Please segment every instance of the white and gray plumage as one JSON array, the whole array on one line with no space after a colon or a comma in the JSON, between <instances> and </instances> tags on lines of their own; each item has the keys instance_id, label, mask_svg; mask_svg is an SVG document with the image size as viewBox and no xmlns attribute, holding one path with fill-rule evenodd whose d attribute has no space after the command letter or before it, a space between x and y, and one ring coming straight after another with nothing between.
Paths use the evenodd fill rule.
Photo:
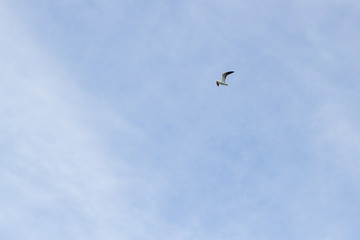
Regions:
<instances>
[{"instance_id":1,"label":"white and gray plumage","mask_svg":"<svg viewBox=\"0 0 360 240\"><path fill-rule=\"evenodd\" d=\"M219 84L227 86L229 85L224 81L226 81L226 77L230 74L234 73L234 71L229 71L222 74L222 80L218 81L220 80L216 80L216 81L217 86L221 85Z\"/></svg>"}]
</instances>

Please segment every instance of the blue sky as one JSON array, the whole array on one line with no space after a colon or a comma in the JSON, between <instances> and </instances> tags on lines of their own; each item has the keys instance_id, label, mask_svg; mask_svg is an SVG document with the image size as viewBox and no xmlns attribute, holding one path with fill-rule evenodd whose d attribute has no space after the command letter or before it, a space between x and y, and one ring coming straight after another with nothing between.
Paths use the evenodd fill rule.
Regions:
<instances>
[{"instance_id":1,"label":"blue sky","mask_svg":"<svg viewBox=\"0 0 360 240\"><path fill-rule=\"evenodd\" d=\"M360 3L351 0L283 1L216 1L118 1L108 0L18 1L2 0L0 4L0 114L0 163L0 238L6 240L31 239L120 239L129 240L144 239L255 240L308 239L312 240L359 239L360 206L360 128L359 79ZM235 71L228 79L229 87L217 87L215 83L222 73L231 70Z\"/></svg>"}]
</instances>

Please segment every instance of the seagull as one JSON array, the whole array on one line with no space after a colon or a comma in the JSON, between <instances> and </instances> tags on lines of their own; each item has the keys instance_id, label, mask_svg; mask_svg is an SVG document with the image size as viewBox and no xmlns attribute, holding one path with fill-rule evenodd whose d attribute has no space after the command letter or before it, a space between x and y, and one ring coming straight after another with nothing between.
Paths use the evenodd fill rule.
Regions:
<instances>
[{"instance_id":1,"label":"seagull","mask_svg":"<svg viewBox=\"0 0 360 240\"><path fill-rule=\"evenodd\" d=\"M217 80L216 81L217 86L219 86L219 84L223 85L228 86L225 81L227 76L230 74L234 73L234 71L229 71L222 74L222 79L221 81Z\"/></svg>"}]
</instances>

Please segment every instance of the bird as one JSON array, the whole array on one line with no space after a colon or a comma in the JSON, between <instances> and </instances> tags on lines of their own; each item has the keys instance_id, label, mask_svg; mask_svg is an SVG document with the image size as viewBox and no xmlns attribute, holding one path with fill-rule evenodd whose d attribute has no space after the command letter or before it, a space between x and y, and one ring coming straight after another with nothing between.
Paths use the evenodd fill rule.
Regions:
<instances>
[{"instance_id":1,"label":"bird","mask_svg":"<svg viewBox=\"0 0 360 240\"><path fill-rule=\"evenodd\" d=\"M230 74L234 73L234 71L229 71L222 74L222 80L218 81L220 80L216 80L216 81L217 86L221 85L219 84L227 86L229 85L225 82L227 76Z\"/></svg>"}]
</instances>

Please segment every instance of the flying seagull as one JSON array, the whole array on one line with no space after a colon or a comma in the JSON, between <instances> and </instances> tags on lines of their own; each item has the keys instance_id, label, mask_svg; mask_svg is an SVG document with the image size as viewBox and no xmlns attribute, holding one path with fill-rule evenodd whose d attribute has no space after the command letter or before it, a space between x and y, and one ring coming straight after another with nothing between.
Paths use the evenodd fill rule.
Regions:
<instances>
[{"instance_id":1,"label":"flying seagull","mask_svg":"<svg viewBox=\"0 0 360 240\"><path fill-rule=\"evenodd\" d=\"M229 71L222 74L222 79L221 81L217 80L216 81L217 86L219 86L219 84L227 86L229 85L225 82L227 76L230 74L234 73L234 71Z\"/></svg>"}]
</instances>

